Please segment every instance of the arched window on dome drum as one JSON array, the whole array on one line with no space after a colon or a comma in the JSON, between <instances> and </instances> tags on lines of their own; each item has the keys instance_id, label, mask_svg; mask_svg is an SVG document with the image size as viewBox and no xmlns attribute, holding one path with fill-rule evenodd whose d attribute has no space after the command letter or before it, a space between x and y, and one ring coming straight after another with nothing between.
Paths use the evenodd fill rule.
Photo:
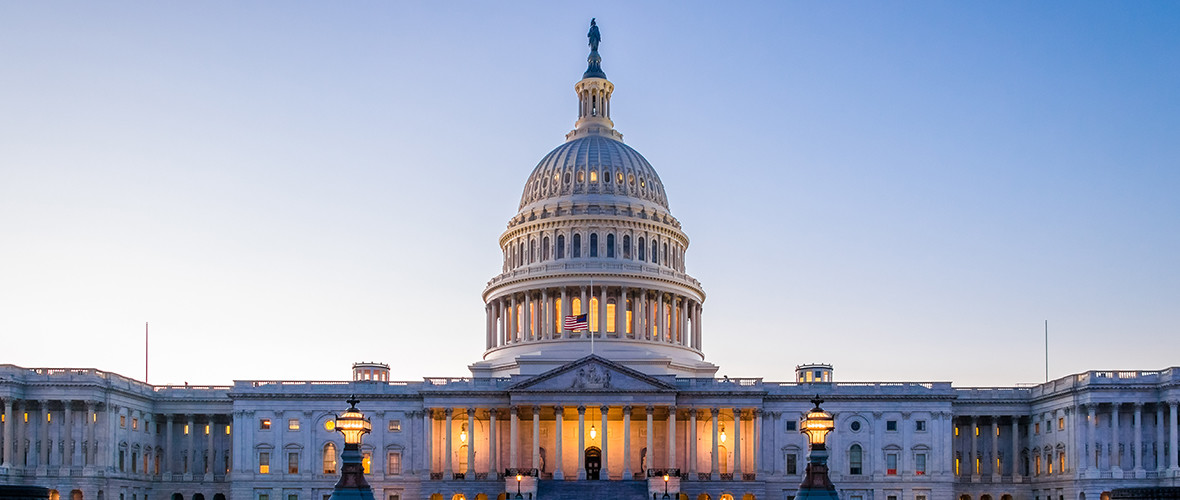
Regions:
<instances>
[{"instance_id":1,"label":"arched window on dome drum","mask_svg":"<svg viewBox=\"0 0 1180 500\"><path fill-rule=\"evenodd\" d=\"M599 302L597 297L591 297L588 302L589 302L588 318L589 324L589 332L599 332Z\"/></svg>"},{"instance_id":2,"label":"arched window on dome drum","mask_svg":"<svg viewBox=\"0 0 1180 500\"><path fill-rule=\"evenodd\" d=\"M541 260L544 261L550 260L549 259L550 239L549 236L544 236L542 242L542 247Z\"/></svg>"},{"instance_id":3,"label":"arched window on dome drum","mask_svg":"<svg viewBox=\"0 0 1180 500\"><path fill-rule=\"evenodd\" d=\"M615 236L613 233L607 235L607 258L615 258Z\"/></svg>"},{"instance_id":4,"label":"arched window on dome drum","mask_svg":"<svg viewBox=\"0 0 1180 500\"><path fill-rule=\"evenodd\" d=\"M617 315L616 301L613 299L608 299L607 305L606 330L609 333L616 333L617 318L616 313Z\"/></svg>"},{"instance_id":5,"label":"arched window on dome drum","mask_svg":"<svg viewBox=\"0 0 1180 500\"><path fill-rule=\"evenodd\" d=\"M555 251L556 259L563 259L565 256L565 235L558 235L556 241L556 247Z\"/></svg>"},{"instance_id":6,"label":"arched window on dome drum","mask_svg":"<svg viewBox=\"0 0 1180 500\"><path fill-rule=\"evenodd\" d=\"M573 297L571 303L571 315L578 315L582 314L582 302L580 297Z\"/></svg>"},{"instance_id":7,"label":"arched window on dome drum","mask_svg":"<svg viewBox=\"0 0 1180 500\"><path fill-rule=\"evenodd\" d=\"M537 256L537 245L536 240L530 240L529 247L529 264L535 263Z\"/></svg>"},{"instance_id":8,"label":"arched window on dome drum","mask_svg":"<svg viewBox=\"0 0 1180 500\"><path fill-rule=\"evenodd\" d=\"M641 236L638 240L638 254L637 256L639 261L645 261L645 239Z\"/></svg>"},{"instance_id":9,"label":"arched window on dome drum","mask_svg":"<svg viewBox=\"0 0 1180 500\"><path fill-rule=\"evenodd\" d=\"M580 234L576 233L572 236L571 253L572 258L581 258L581 238Z\"/></svg>"},{"instance_id":10,"label":"arched window on dome drum","mask_svg":"<svg viewBox=\"0 0 1180 500\"><path fill-rule=\"evenodd\" d=\"M657 239L653 237L651 243L651 262L654 264L659 264L659 243Z\"/></svg>"},{"instance_id":11,"label":"arched window on dome drum","mask_svg":"<svg viewBox=\"0 0 1180 500\"><path fill-rule=\"evenodd\" d=\"M589 237L589 258L598 257L598 237L597 233L591 233Z\"/></svg>"},{"instance_id":12,"label":"arched window on dome drum","mask_svg":"<svg viewBox=\"0 0 1180 500\"><path fill-rule=\"evenodd\" d=\"M624 235L622 239L622 250L623 258L628 259L632 259L631 244L631 239L629 235Z\"/></svg>"},{"instance_id":13,"label":"arched window on dome drum","mask_svg":"<svg viewBox=\"0 0 1180 500\"><path fill-rule=\"evenodd\" d=\"M664 261L666 265L669 265L669 253L668 244L665 242L663 245L663 254Z\"/></svg>"},{"instance_id":14,"label":"arched window on dome drum","mask_svg":"<svg viewBox=\"0 0 1180 500\"><path fill-rule=\"evenodd\" d=\"M633 315L634 303L631 299L627 299L623 302L626 309L625 325L626 333L631 335L634 331L634 320Z\"/></svg>"}]
</instances>

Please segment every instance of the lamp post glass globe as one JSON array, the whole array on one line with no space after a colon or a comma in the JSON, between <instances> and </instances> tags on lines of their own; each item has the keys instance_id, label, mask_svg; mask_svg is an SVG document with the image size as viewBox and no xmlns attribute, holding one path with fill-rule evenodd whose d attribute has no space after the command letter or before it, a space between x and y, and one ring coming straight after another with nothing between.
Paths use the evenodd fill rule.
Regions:
<instances>
[{"instance_id":1,"label":"lamp post glass globe","mask_svg":"<svg viewBox=\"0 0 1180 500\"><path fill-rule=\"evenodd\" d=\"M813 447L824 448L826 441L826 435L835 429L834 420L831 414L821 409L819 405L823 402L817 398L811 401L817 406L808 412L802 423L801 432L807 435L810 445Z\"/></svg>"},{"instance_id":2,"label":"lamp post glass globe","mask_svg":"<svg viewBox=\"0 0 1180 500\"><path fill-rule=\"evenodd\" d=\"M371 422L361 414L355 405L360 401L354 398L347 401L352 406L342 415L335 416L334 425L335 431L342 433L346 445L360 445L363 434L370 433L372 428Z\"/></svg>"}]
</instances>

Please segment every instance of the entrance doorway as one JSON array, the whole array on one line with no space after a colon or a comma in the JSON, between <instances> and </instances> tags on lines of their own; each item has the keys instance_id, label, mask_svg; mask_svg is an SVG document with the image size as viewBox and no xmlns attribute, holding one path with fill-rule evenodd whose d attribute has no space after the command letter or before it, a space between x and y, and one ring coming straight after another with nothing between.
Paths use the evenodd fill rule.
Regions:
<instances>
[{"instance_id":1,"label":"entrance doorway","mask_svg":"<svg viewBox=\"0 0 1180 500\"><path fill-rule=\"evenodd\" d=\"M597 447L591 446L585 450L585 454L584 459L586 471L586 476L588 480L600 480L601 460L601 450Z\"/></svg>"}]
</instances>

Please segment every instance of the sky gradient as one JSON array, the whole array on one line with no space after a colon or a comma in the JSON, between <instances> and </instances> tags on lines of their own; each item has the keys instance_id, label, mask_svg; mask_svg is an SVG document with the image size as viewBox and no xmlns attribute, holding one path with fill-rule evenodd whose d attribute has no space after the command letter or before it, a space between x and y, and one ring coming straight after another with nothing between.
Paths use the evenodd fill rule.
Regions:
<instances>
[{"instance_id":1,"label":"sky gradient","mask_svg":"<svg viewBox=\"0 0 1180 500\"><path fill-rule=\"evenodd\" d=\"M661 174L673 213L691 239L686 269L705 286L703 349L724 375L789 382L796 363L831 362L838 381L949 381L967 387L1044 381L1043 321L1050 320L1050 377L1094 369L1156 369L1180 365L1180 32L1180 3L1045 2L639 3L247 2L0 2L0 362L30 367L93 367L143 379L143 322L152 322L151 383L224 384L236 379L346 380L352 361L387 361L396 380L465 375L484 347L482 288L501 268L497 238L517 208L525 179L544 154L559 144L576 119L573 86L585 68L587 24L595 16L601 28L603 68L616 87L611 111L618 130Z\"/></svg>"}]
</instances>

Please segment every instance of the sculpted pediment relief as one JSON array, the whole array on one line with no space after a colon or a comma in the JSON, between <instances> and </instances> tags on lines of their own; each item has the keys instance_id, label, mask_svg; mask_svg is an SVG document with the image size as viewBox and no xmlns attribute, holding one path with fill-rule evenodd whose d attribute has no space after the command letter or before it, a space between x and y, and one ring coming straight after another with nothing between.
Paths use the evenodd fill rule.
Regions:
<instances>
[{"instance_id":1,"label":"sculpted pediment relief","mask_svg":"<svg viewBox=\"0 0 1180 500\"><path fill-rule=\"evenodd\" d=\"M510 391L567 392L587 391L592 392L615 392L674 391L675 387L660 380L626 367L592 355L523 381L508 390Z\"/></svg>"}]
</instances>

